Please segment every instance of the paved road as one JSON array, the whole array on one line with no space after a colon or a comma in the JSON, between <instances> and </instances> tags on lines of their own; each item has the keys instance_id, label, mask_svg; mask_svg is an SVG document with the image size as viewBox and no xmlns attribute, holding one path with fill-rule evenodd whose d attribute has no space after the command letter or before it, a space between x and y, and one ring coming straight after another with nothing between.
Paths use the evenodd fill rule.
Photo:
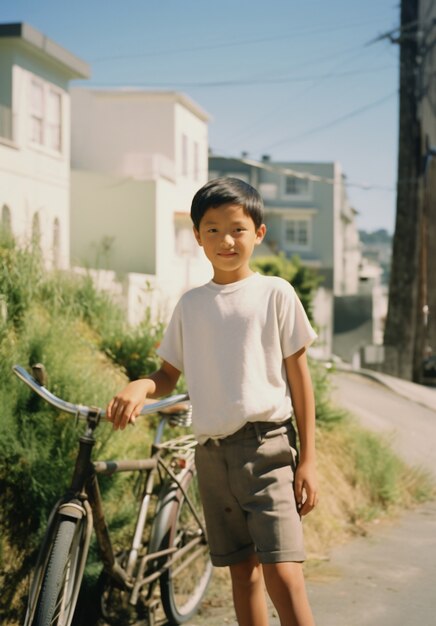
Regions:
<instances>
[{"instance_id":1,"label":"paved road","mask_svg":"<svg viewBox=\"0 0 436 626\"><path fill-rule=\"evenodd\" d=\"M405 513L398 522L382 525L372 530L368 537L358 539L332 551L328 563L319 571L320 581L308 581L308 591L317 626L436 626L436 506L434 502ZM278 626L278 622L271 620L271 625Z\"/></svg>"},{"instance_id":2,"label":"paved road","mask_svg":"<svg viewBox=\"0 0 436 626\"><path fill-rule=\"evenodd\" d=\"M410 465L422 467L430 472L436 477L436 456L435 452L436 434L436 411L423 405L399 395L387 387L365 376L353 373L338 372L333 375L334 393L334 399L341 406L353 413L364 426L373 431L386 435L391 441L393 447L401 457L405 459ZM422 391L428 393L428 388Z\"/></svg>"}]
</instances>

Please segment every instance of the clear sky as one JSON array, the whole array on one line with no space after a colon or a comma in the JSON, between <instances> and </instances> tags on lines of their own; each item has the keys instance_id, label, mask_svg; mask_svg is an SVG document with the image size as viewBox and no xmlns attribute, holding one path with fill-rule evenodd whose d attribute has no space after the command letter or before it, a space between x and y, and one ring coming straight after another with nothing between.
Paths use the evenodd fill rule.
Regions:
<instances>
[{"instance_id":1,"label":"clear sky","mask_svg":"<svg viewBox=\"0 0 436 626\"><path fill-rule=\"evenodd\" d=\"M273 161L340 161L347 178L351 203L358 212L358 227L368 230L383 228L394 232L398 129L398 47L385 38L375 39L399 26L399 0L122 0L0 0L0 22L25 21L91 65L92 77L86 84L95 87L132 87L183 91L211 115L209 127L210 147L215 155L238 156L245 150L255 160L268 153Z\"/></svg>"}]
</instances>

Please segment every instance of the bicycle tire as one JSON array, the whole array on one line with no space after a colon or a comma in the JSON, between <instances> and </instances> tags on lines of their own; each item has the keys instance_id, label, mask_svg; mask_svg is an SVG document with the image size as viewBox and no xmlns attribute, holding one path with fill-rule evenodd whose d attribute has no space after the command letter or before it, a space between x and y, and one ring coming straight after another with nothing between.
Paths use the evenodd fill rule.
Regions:
<instances>
[{"instance_id":1,"label":"bicycle tire","mask_svg":"<svg viewBox=\"0 0 436 626\"><path fill-rule=\"evenodd\" d=\"M32 626L70 626L75 611L78 593L82 578L80 565L82 557L82 540L85 528L85 520L62 517L59 522L53 541L51 551L43 577L36 613Z\"/></svg>"},{"instance_id":2,"label":"bicycle tire","mask_svg":"<svg viewBox=\"0 0 436 626\"><path fill-rule=\"evenodd\" d=\"M161 549L186 546L188 542L196 537L200 539L199 543L187 551L185 555L170 565L160 578L161 598L163 607L169 623L173 625L182 624L191 618L197 611L211 579L212 569L206 538L193 514L185 496L181 489L177 487L173 497L168 500L166 506L170 506L166 528L161 530L163 539L161 545ZM204 521L199 493L195 466L191 465L183 478L181 483L204 527Z\"/></svg>"}]
</instances>

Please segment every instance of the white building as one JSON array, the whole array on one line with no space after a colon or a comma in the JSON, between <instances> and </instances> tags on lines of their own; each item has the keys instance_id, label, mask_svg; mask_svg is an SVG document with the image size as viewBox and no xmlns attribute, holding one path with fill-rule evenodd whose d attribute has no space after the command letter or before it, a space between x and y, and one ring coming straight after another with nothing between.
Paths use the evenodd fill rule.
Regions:
<instances>
[{"instance_id":1,"label":"white building","mask_svg":"<svg viewBox=\"0 0 436 626\"><path fill-rule=\"evenodd\" d=\"M128 319L135 324L144 315L144 305L150 305L165 318L183 291L210 278L210 269L194 238L189 213L193 194L207 181L208 161L208 115L184 94L173 92L157 92L122 90L113 91L72 89L72 118L71 257L74 264L97 269L100 279L122 282L122 297L128 304ZM116 282L110 287L106 281L107 289L116 289Z\"/></svg>"},{"instance_id":2,"label":"white building","mask_svg":"<svg viewBox=\"0 0 436 626\"><path fill-rule=\"evenodd\" d=\"M1 219L3 229L11 232L19 243L26 244L33 240L42 250L47 266L64 268L69 266L70 136L70 99L68 91L69 80L89 77L89 68L85 63L27 24L15 23L11 24L0 24L0 197Z\"/></svg>"}]
</instances>

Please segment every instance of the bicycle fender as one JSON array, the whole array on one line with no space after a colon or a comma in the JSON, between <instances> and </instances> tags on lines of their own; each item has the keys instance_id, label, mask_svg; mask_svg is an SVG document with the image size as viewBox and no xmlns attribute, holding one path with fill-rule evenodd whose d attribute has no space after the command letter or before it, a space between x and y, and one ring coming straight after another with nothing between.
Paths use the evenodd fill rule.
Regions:
<instances>
[{"instance_id":1,"label":"bicycle fender","mask_svg":"<svg viewBox=\"0 0 436 626\"><path fill-rule=\"evenodd\" d=\"M80 504L76 502L68 502L59 506L58 513L65 516L77 519L82 519L86 514L85 508Z\"/></svg>"}]
</instances>

